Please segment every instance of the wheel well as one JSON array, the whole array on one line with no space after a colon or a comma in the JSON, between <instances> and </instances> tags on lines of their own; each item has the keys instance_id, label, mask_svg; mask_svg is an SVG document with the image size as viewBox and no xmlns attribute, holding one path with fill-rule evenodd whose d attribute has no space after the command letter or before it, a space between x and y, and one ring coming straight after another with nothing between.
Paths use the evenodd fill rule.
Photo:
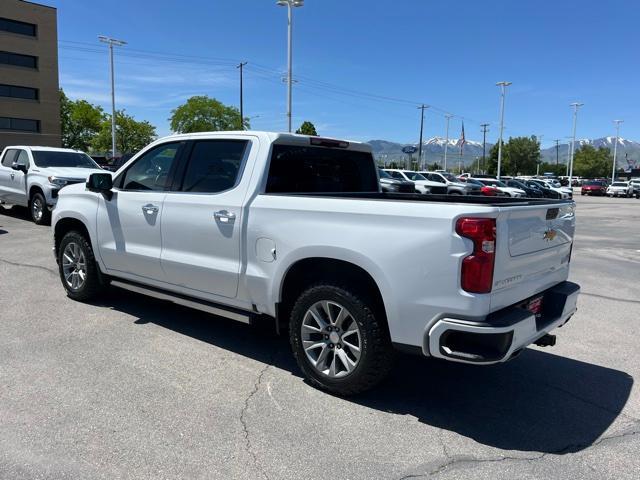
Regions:
<instances>
[{"instance_id":1,"label":"wheel well","mask_svg":"<svg viewBox=\"0 0 640 480\"><path fill-rule=\"evenodd\" d=\"M319 282L324 281L340 285L346 285L353 291L367 297L371 302L377 313L386 322L386 314L381 293L375 281L367 271L360 267L347 261L319 257L317 258L309 258L301 260L292 265L286 274L282 284L280 302L277 307L277 318L280 328L287 326L291 309L299 295L310 286Z\"/></svg>"},{"instance_id":2,"label":"wheel well","mask_svg":"<svg viewBox=\"0 0 640 480\"><path fill-rule=\"evenodd\" d=\"M74 230L80 232L87 240L91 245L91 239L88 231L83 222L74 218L63 218L56 223L54 233L54 240L56 259L59 251L59 246L64 236L69 232Z\"/></svg>"},{"instance_id":3,"label":"wheel well","mask_svg":"<svg viewBox=\"0 0 640 480\"><path fill-rule=\"evenodd\" d=\"M29 199L30 201L34 194L35 192L40 193L44 196L44 192L39 186L35 186L35 185L31 187L29 191Z\"/></svg>"}]
</instances>

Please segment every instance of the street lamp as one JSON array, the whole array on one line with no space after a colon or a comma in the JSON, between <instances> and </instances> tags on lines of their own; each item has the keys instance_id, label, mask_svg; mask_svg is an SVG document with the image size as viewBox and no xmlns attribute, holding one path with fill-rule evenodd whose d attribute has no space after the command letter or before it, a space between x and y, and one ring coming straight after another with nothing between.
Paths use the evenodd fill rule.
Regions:
<instances>
[{"instance_id":1,"label":"street lamp","mask_svg":"<svg viewBox=\"0 0 640 480\"><path fill-rule=\"evenodd\" d=\"M288 9L288 62L287 85L287 106L288 128L288 132L292 133L292 38L293 32L292 19L293 21L292 11L293 7L302 7L304 4L304 0L279 0L275 3L280 6L286 6Z\"/></svg>"},{"instance_id":2,"label":"street lamp","mask_svg":"<svg viewBox=\"0 0 640 480\"><path fill-rule=\"evenodd\" d=\"M612 184L615 180L615 176L617 163L617 147L619 139L619 134L620 124L623 123L623 120L614 120L613 123L615 124L616 128L616 135L614 149L613 161L612 176Z\"/></svg>"},{"instance_id":3,"label":"street lamp","mask_svg":"<svg viewBox=\"0 0 640 480\"><path fill-rule=\"evenodd\" d=\"M109 45L110 65L111 87L112 111L111 125L112 127L112 157L115 158L116 152L116 120L115 97L114 65L113 52L113 46L122 46L127 44L127 42L102 35L98 35L99 42L105 43Z\"/></svg>"},{"instance_id":4,"label":"street lamp","mask_svg":"<svg viewBox=\"0 0 640 480\"><path fill-rule=\"evenodd\" d=\"M584 105L583 103L575 102L569 105L574 108L573 122L573 126L572 143L570 163L569 170L569 185L572 186L573 164L575 152L575 140L576 134L577 114L578 108Z\"/></svg>"},{"instance_id":5,"label":"street lamp","mask_svg":"<svg viewBox=\"0 0 640 480\"><path fill-rule=\"evenodd\" d=\"M511 85L512 82L502 81L495 84L501 87L500 118L500 127L499 140L498 151L497 174L497 179L500 180L501 172L502 149L503 141L504 115L504 107L506 91L506 87Z\"/></svg>"}]
</instances>

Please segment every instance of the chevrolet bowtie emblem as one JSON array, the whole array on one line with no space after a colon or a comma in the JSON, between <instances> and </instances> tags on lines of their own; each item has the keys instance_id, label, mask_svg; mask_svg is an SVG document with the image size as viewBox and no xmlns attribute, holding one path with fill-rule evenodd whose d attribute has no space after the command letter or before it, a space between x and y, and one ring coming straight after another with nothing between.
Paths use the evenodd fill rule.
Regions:
<instances>
[{"instance_id":1,"label":"chevrolet bowtie emblem","mask_svg":"<svg viewBox=\"0 0 640 480\"><path fill-rule=\"evenodd\" d=\"M557 232L553 229L549 229L544 232L543 239L549 242L554 240L557 235Z\"/></svg>"}]
</instances>

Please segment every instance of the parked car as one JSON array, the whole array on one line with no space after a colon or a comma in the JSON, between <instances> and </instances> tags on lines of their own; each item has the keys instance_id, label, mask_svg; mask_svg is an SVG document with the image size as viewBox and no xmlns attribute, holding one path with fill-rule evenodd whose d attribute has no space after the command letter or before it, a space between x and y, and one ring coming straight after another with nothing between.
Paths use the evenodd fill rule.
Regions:
<instances>
[{"instance_id":1,"label":"parked car","mask_svg":"<svg viewBox=\"0 0 640 480\"><path fill-rule=\"evenodd\" d=\"M545 196L539 188L531 187L520 181L515 179L511 179L504 182L508 187L516 188L524 191L526 197L533 198L541 198Z\"/></svg>"},{"instance_id":2,"label":"parked car","mask_svg":"<svg viewBox=\"0 0 640 480\"><path fill-rule=\"evenodd\" d=\"M496 187L485 185L479 181L473 178L465 177L458 177L459 180L465 183L476 185L480 188L480 194L487 196L509 196L501 191Z\"/></svg>"},{"instance_id":3,"label":"parked car","mask_svg":"<svg viewBox=\"0 0 640 480\"><path fill-rule=\"evenodd\" d=\"M601 196L606 194L606 187L605 182L592 180L593 181L583 181L581 188L581 195L599 195Z\"/></svg>"},{"instance_id":4,"label":"parked car","mask_svg":"<svg viewBox=\"0 0 640 480\"><path fill-rule=\"evenodd\" d=\"M87 182L63 188L53 215L54 250L63 287L70 298L86 302L99 296L107 284L252 324L274 324L278 331L288 330L291 348L301 370L313 385L343 396L371 388L391 370L393 348L450 361L482 365L508 361L529 344L552 345L555 338L548 333L567 322L575 311L580 286L567 281L575 227L574 202L508 198L415 195L406 200L381 193L371 147L361 143L288 134L243 131L184 134L160 139L142 150L113 176L107 172L92 174Z\"/></svg>"},{"instance_id":5,"label":"parked car","mask_svg":"<svg viewBox=\"0 0 640 480\"><path fill-rule=\"evenodd\" d=\"M436 182L430 181L420 174L414 171L395 169L385 169L386 172L395 179L407 181L412 181L415 185L415 189L420 193L426 194L430 193L433 194L447 194L447 188Z\"/></svg>"},{"instance_id":6,"label":"parked car","mask_svg":"<svg viewBox=\"0 0 640 480\"><path fill-rule=\"evenodd\" d=\"M461 182L460 180L450 173L445 171L434 171L432 172L424 171L419 173L431 181L444 185L446 185L448 194L466 195L477 195L481 194L480 187L473 183L469 183Z\"/></svg>"},{"instance_id":7,"label":"parked car","mask_svg":"<svg viewBox=\"0 0 640 480\"><path fill-rule=\"evenodd\" d=\"M379 169L379 181L383 192L394 193L420 193L416 190L414 182L405 180L397 179L390 176L385 170Z\"/></svg>"},{"instance_id":8,"label":"parked car","mask_svg":"<svg viewBox=\"0 0 640 480\"><path fill-rule=\"evenodd\" d=\"M606 191L606 195L610 197L616 197L620 196L629 197L633 197L634 189L630 182L615 181L607 187Z\"/></svg>"},{"instance_id":9,"label":"parked car","mask_svg":"<svg viewBox=\"0 0 640 480\"><path fill-rule=\"evenodd\" d=\"M547 183L537 179L531 179L523 182L527 185L533 188L537 187L541 190L545 198L556 199L567 199L568 195L550 187Z\"/></svg>"},{"instance_id":10,"label":"parked car","mask_svg":"<svg viewBox=\"0 0 640 480\"><path fill-rule=\"evenodd\" d=\"M554 178L550 178L546 177L544 178L540 178L539 180L545 183L552 189L558 191L562 194L562 198L573 198L573 191L572 187L566 186L562 186L561 182Z\"/></svg>"},{"instance_id":11,"label":"parked car","mask_svg":"<svg viewBox=\"0 0 640 480\"><path fill-rule=\"evenodd\" d=\"M478 178L475 180L477 180L485 185L494 187L507 195L511 197L525 197L525 191L521 189L517 188L509 187L504 183L496 179Z\"/></svg>"},{"instance_id":12,"label":"parked car","mask_svg":"<svg viewBox=\"0 0 640 480\"><path fill-rule=\"evenodd\" d=\"M638 199L640 199L640 178L631 178L629 183L630 183L633 188L633 195Z\"/></svg>"},{"instance_id":13,"label":"parked car","mask_svg":"<svg viewBox=\"0 0 640 480\"><path fill-rule=\"evenodd\" d=\"M84 183L91 173L104 172L87 154L78 150L31 146L9 146L4 149L0 158L0 203L5 203L28 207L31 213L31 217L36 224L46 224L50 222L51 210L56 203L60 188L76 183Z\"/></svg>"}]
</instances>

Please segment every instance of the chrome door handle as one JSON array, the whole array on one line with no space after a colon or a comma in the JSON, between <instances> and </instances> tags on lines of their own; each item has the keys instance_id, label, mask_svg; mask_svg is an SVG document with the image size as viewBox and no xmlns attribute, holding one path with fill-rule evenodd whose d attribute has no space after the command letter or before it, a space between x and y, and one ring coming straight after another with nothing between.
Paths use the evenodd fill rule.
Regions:
<instances>
[{"instance_id":1,"label":"chrome door handle","mask_svg":"<svg viewBox=\"0 0 640 480\"><path fill-rule=\"evenodd\" d=\"M142 212L148 215L156 214L159 210L160 209L156 206L151 204L149 204L142 206Z\"/></svg>"},{"instance_id":2,"label":"chrome door handle","mask_svg":"<svg viewBox=\"0 0 640 480\"><path fill-rule=\"evenodd\" d=\"M226 210L221 210L214 213L214 218L222 223L230 223L234 221L236 217L237 216L233 213Z\"/></svg>"}]
</instances>

